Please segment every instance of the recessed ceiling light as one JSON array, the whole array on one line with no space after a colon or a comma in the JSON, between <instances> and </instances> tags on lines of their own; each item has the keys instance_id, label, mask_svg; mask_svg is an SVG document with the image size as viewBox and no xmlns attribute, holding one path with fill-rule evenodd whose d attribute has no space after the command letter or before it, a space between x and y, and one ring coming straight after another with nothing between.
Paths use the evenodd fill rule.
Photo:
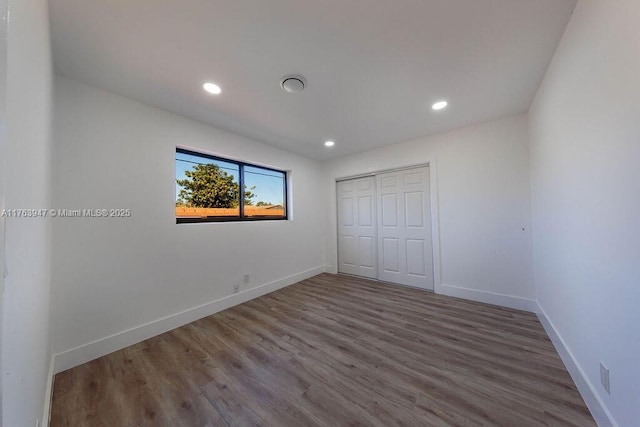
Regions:
<instances>
[{"instance_id":1,"label":"recessed ceiling light","mask_svg":"<svg viewBox=\"0 0 640 427\"><path fill-rule=\"evenodd\" d=\"M305 78L299 75L287 75L280 80L280 84L283 90L289 93L298 94L302 92L305 88L307 84Z\"/></svg>"},{"instance_id":2,"label":"recessed ceiling light","mask_svg":"<svg viewBox=\"0 0 640 427\"><path fill-rule=\"evenodd\" d=\"M334 141L328 140L330 141L327 141L323 144L327 147L333 147L335 145Z\"/></svg>"},{"instance_id":3,"label":"recessed ceiling light","mask_svg":"<svg viewBox=\"0 0 640 427\"><path fill-rule=\"evenodd\" d=\"M440 101L433 104L432 107L433 110L441 110L447 107L448 103L447 101Z\"/></svg>"},{"instance_id":4,"label":"recessed ceiling light","mask_svg":"<svg viewBox=\"0 0 640 427\"><path fill-rule=\"evenodd\" d=\"M217 95L221 93L221 88L217 85L213 83L209 82L208 82L203 85L204 90L211 94Z\"/></svg>"}]
</instances>

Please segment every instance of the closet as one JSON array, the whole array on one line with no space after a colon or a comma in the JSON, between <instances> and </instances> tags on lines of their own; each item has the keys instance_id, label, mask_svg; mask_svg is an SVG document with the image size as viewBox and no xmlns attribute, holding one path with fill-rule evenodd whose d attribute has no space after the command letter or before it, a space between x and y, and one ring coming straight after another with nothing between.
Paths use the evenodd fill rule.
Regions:
<instances>
[{"instance_id":1,"label":"closet","mask_svg":"<svg viewBox=\"0 0 640 427\"><path fill-rule=\"evenodd\" d=\"M424 166L375 174L359 178L340 180L337 184L338 272L354 275L410 286L433 290L433 256L431 232L431 215L429 173L429 166Z\"/></svg>"}]
</instances>

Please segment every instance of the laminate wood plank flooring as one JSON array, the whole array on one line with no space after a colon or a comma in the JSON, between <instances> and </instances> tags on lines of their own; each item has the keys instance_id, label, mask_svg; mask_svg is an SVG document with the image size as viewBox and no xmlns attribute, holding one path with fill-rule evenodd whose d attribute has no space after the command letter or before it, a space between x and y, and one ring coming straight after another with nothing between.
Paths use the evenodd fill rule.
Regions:
<instances>
[{"instance_id":1,"label":"laminate wood plank flooring","mask_svg":"<svg viewBox=\"0 0 640 427\"><path fill-rule=\"evenodd\" d=\"M55 377L50 426L302 426L595 426L593 419L535 314L433 294L429 292L340 275L323 274L197 321L61 373Z\"/></svg>"}]
</instances>

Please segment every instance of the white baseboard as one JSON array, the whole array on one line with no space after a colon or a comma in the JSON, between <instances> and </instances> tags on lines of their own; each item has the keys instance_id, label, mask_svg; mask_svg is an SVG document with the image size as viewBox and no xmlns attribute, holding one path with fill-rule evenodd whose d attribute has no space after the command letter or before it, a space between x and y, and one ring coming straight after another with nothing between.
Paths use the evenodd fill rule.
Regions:
<instances>
[{"instance_id":1,"label":"white baseboard","mask_svg":"<svg viewBox=\"0 0 640 427\"><path fill-rule=\"evenodd\" d=\"M441 284L435 287L435 292L438 294L466 299L479 302L501 306L521 310L536 313L538 305L536 300L514 296L495 293L445 284Z\"/></svg>"},{"instance_id":2,"label":"white baseboard","mask_svg":"<svg viewBox=\"0 0 640 427\"><path fill-rule=\"evenodd\" d=\"M551 321L542 307L537 302L537 314L540 321L573 380L597 424L601 427L617 427L618 425L604 403L600 398L595 388L591 382L567 345Z\"/></svg>"},{"instance_id":3,"label":"white baseboard","mask_svg":"<svg viewBox=\"0 0 640 427\"><path fill-rule=\"evenodd\" d=\"M50 359L50 364L49 368L47 381L46 385L45 394L44 406L40 425L43 427L48 427L49 425L51 407L53 395L54 376L55 374L54 368L55 366L55 357L53 354Z\"/></svg>"},{"instance_id":4,"label":"white baseboard","mask_svg":"<svg viewBox=\"0 0 640 427\"><path fill-rule=\"evenodd\" d=\"M161 318L156 320L82 345L54 355L54 373L58 373L108 354L205 317L293 284L324 272L326 267L322 265L275 281L215 300L193 308Z\"/></svg>"},{"instance_id":5,"label":"white baseboard","mask_svg":"<svg viewBox=\"0 0 640 427\"><path fill-rule=\"evenodd\" d=\"M325 265L324 268L324 272L327 273L333 274L337 274L338 272L336 267L332 265Z\"/></svg>"}]
</instances>

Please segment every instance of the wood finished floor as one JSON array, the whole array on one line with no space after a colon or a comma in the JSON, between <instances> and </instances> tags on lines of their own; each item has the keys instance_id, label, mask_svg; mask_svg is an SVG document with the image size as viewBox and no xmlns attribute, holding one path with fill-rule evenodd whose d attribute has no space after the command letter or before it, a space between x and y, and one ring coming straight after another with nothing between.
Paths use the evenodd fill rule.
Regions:
<instances>
[{"instance_id":1,"label":"wood finished floor","mask_svg":"<svg viewBox=\"0 0 640 427\"><path fill-rule=\"evenodd\" d=\"M51 426L296 426L446 426L523 426L552 425L595 426L594 422L554 348L534 314L431 294L423 291L337 275L323 274L203 319L64 372L55 376Z\"/></svg>"}]
</instances>

